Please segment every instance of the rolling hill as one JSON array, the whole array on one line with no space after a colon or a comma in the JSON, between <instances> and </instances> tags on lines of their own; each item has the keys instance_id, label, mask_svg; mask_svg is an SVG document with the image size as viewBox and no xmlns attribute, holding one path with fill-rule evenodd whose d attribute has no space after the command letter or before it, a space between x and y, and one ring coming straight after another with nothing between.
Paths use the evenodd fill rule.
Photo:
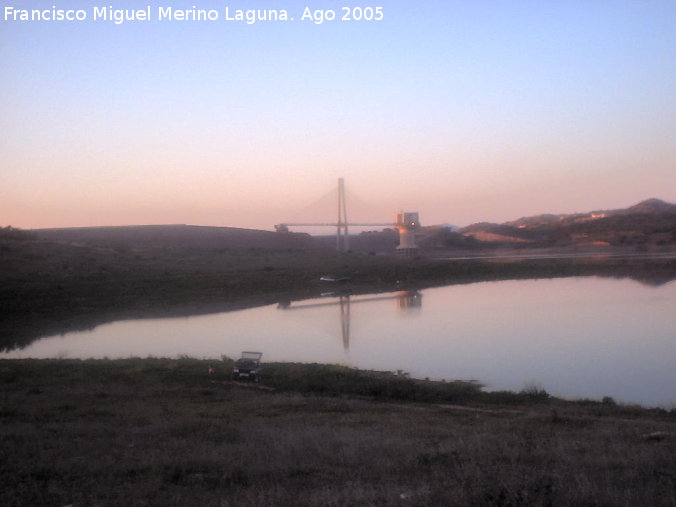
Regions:
<instances>
[{"instance_id":1,"label":"rolling hill","mask_svg":"<svg viewBox=\"0 0 676 507\"><path fill-rule=\"evenodd\" d=\"M473 224L460 230L462 236L487 244L519 244L530 247L585 245L628 246L664 246L676 244L676 205L657 199L647 199L633 206L622 209L592 211L587 213L553 215L547 214L521 218L517 220L501 224L487 223Z\"/></svg>"},{"instance_id":2,"label":"rolling hill","mask_svg":"<svg viewBox=\"0 0 676 507\"><path fill-rule=\"evenodd\" d=\"M307 234L299 233L280 234L275 232L242 228L183 225L144 225L140 226L119 226L36 229L31 231L42 240L64 242L83 245L117 249L138 248L201 248L238 250L256 248L276 250L282 250L299 248L306 249L317 247L312 237Z\"/></svg>"},{"instance_id":3,"label":"rolling hill","mask_svg":"<svg viewBox=\"0 0 676 507\"><path fill-rule=\"evenodd\" d=\"M443 225L423 227L416 235L421 251L445 249L476 250L502 248L534 248L584 246L626 247L640 249L676 246L676 204L652 198L623 209L601 210L571 214L544 214L526 217L503 223L476 223L460 229ZM312 236L302 233L285 233L229 227L215 227L184 225L146 225L137 226L59 228L31 230L28 234L41 240L120 250L144 248L186 248L222 250L264 249L269 250L332 250L335 246L335 238L331 236ZM352 236L350 243L351 249L358 252L393 253L398 242L398 232L389 228L379 231L370 231ZM7 227L3 230L5 236L20 239L26 232Z\"/></svg>"}]
</instances>

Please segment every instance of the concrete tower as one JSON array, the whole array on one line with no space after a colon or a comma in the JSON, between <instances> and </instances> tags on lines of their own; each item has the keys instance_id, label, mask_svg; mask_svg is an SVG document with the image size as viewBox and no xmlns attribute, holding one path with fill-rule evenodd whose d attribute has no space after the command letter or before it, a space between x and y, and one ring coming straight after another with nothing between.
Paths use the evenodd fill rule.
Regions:
<instances>
[{"instance_id":1,"label":"concrete tower","mask_svg":"<svg viewBox=\"0 0 676 507\"><path fill-rule=\"evenodd\" d=\"M418 252L418 248L415 242L415 233L420 227L418 212L401 212L397 214L396 221L396 226L399 232L400 242L396 250L398 255L407 256L415 256Z\"/></svg>"}]
</instances>

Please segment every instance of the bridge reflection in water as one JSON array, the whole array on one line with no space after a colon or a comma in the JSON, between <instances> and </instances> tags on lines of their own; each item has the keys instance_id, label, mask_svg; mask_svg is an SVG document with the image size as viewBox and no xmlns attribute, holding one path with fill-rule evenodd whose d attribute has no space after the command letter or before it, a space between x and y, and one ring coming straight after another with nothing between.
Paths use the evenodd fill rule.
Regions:
<instances>
[{"instance_id":1,"label":"bridge reflection in water","mask_svg":"<svg viewBox=\"0 0 676 507\"><path fill-rule=\"evenodd\" d=\"M339 307L342 338L344 349L349 351L350 339L350 319L351 305L381 301L393 300L397 303L397 308L401 311L407 311L419 309L422 305L422 293L416 290L404 291L392 295L360 298L349 295L340 295L337 293L327 293L322 295L325 297L337 297L337 300L326 302L302 304L295 304L290 301L282 301L278 303L278 309L283 310L296 310L335 306Z\"/></svg>"}]
</instances>

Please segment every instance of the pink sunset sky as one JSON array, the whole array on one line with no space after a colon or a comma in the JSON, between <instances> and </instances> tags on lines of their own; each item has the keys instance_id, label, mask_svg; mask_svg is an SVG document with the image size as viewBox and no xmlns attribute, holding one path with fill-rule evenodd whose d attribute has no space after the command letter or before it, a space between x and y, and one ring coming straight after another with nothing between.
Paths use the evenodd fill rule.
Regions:
<instances>
[{"instance_id":1,"label":"pink sunset sky","mask_svg":"<svg viewBox=\"0 0 676 507\"><path fill-rule=\"evenodd\" d=\"M159 21L115 23L88 20L80 22L0 21L0 223L25 228L178 223L271 229L279 221L334 221L335 205L306 211L344 176L349 191L360 198L350 217L362 221L390 220L398 209L418 211L424 225L508 220L539 213L568 213L629 206L652 196L676 203L676 6L673 2L599 1L424 2L384 1L382 21L311 23L300 19L305 3L290 2L242 2L242 7L287 9L294 21L256 23ZM91 9L92 1L69 1L62 7ZM195 6L222 10L222 3L209 0ZM49 8L54 4L35 0L22 7ZM316 1L316 8L339 9L340 5ZM138 2L116 2L118 8L138 8Z\"/></svg>"}]
</instances>

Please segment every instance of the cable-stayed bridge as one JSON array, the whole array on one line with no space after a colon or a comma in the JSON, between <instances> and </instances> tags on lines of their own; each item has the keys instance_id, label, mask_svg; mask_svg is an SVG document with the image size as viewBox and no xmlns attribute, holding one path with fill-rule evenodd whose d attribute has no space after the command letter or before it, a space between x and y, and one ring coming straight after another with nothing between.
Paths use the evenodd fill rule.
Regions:
<instances>
[{"instance_id":1,"label":"cable-stayed bridge","mask_svg":"<svg viewBox=\"0 0 676 507\"><path fill-rule=\"evenodd\" d=\"M397 212L395 221L370 222L348 221L347 204L344 179L339 177L337 191L337 220L333 222L326 221L320 222L286 222L276 225L275 229L281 233L288 232L290 227L336 227L336 247L338 251L349 251L349 227L394 227L399 231L400 243L397 249L397 254L408 256L416 254L418 248L415 242L415 231L420 228L418 212ZM330 197L334 192L333 190L329 195Z\"/></svg>"}]
</instances>

